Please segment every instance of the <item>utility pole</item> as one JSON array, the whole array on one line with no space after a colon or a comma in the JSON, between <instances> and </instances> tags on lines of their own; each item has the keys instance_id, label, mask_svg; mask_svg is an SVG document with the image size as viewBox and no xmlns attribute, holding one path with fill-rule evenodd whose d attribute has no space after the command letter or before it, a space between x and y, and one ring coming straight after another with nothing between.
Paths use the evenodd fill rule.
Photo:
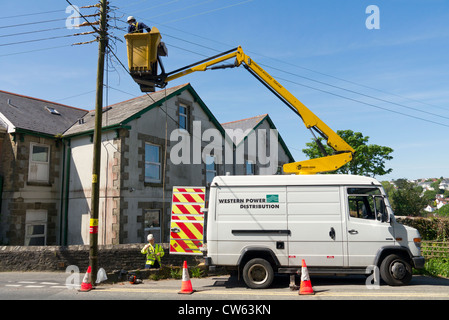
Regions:
<instances>
[{"instance_id":1,"label":"utility pole","mask_svg":"<svg viewBox=\"0 0 449 320\"><path fill-rule=\"evenodd\" d=\"M92 183L91 202L90 225L90 234L89 265L91 268L91 284L94 285L96 281L98 268L98 230L99 204L100 182L101 150L103 96L104 69L105 61L105 54L108 43L107 22L108 0L100 0L100 10L99 39L99 50L97 74L96 99L95 116L95 126L94 133Z\"/></svg>"}]
</instances>

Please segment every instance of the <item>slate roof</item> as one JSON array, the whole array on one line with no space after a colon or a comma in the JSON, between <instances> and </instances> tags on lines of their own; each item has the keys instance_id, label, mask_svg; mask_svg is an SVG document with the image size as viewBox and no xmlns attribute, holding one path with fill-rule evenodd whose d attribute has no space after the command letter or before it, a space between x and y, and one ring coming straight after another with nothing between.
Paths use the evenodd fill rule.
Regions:
<instances>
[{"instance_id":1,"label":"slate roof","mask_svg":"<svg viewBox=\"0 0 449 320\"><path fill-rule=\"evenodd\" d=\"M224 134L224 131L220 124L189 83L187 83L155 92L115 104L107 107L103 109L102 124L103 129L112 129L122 127L126 127L127 123L156 107L161 106L165 100L168 100L175 96L180 94L185 90L189 91L205 112L218 129ZM86 134L94 131L95 123L95 109L87 114L82 119L83 123L77 123L67 130L64 134L65 137Z\"/></svg>"},{"instance_id":2,"label":"slate roof","mask_svg":"<svg viewBox=\"0 0 449 320\"><path fill-rule=\"evenodd\" d=\"M87 110L80 109L57 103L21 95L0 90L0 109L1 127L7 127L9 132L20 131L30 131L54 136L61 134L65 131L86 114Z\"/></svg>"},{"instance_id":3,"label":"slate roof","mask_svg":"<svg viewBox=\"0 0 449 320\"><path fill-rule=\"evenodd\" d=\"M229 129L234 130L240 129L242 130L241 134L237 134L241 132L235 130L234 134L234 135L236 139L235 144L238 145L251 133L251 130L253 130L269 115L267 114L263 115L261 115L245 119L230 122L224 123L221 124L224 129Z\"/></svg>"}]
</instances>

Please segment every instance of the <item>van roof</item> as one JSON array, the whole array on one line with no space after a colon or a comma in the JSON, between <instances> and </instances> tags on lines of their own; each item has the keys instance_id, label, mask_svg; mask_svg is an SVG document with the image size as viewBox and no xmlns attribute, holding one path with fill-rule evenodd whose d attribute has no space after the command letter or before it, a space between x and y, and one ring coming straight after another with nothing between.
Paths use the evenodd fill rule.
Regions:
<instances>
[{"instance_id":1,"label":"van roof","mask_svg":"<svg viewBox=\"0 0 449 320\"><path fill-rule=\"evenodd\" d=\"M216 176L211 183L211 187L227 185L228 186L251 186L294 185L377 185L377 186L381 185L376 179L364 176L337 174L320 174L316 175L258 175L250 176L252 175L229 176Z\"/></svg>"}]
</instances>

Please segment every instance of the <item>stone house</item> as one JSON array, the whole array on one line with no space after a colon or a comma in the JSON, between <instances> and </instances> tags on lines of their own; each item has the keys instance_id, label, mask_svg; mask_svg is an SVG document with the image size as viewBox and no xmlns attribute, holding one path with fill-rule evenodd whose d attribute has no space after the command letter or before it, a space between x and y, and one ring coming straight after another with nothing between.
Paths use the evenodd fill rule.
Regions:
<instances>
[{"instance_id":1,"label":"stone house","mask_svg":"<svg viewBox=\"0 0 449 320\"><path fill-rule=\"evenodd\" d=\"M19 245L58 245L59 236L58 232L59 228L62 168L61 164L64 146L61 140L62 134L80 118L85 115L88 111L8 92L0 91L0 175L2 182L1 189L0 244Z\"/></svg>"},{"instance_id":2,"label":"stone house","mask_svg":"<svg viewBox=\"0 0 449 320\"><path fill-rule=\"evenodd\" d=\"M267 114L252 121L238 121L242 130L250 129L242 141L253 141L251 135L258 133L256 129L267 129L265 134L260 130L260 149L279 150L272 156L274 164L267 165L266 157L259 161L247 152L243 162L235 162L237 146L226 133L225 128L221 125L190 84L184 84L115 104L104 108L102 117L103 121L101 155L99 227L98 244L142 243L149 232L155 235L157 241L168 242L170 221L172 188L176 186L208 186L215 175L234 174L269 174L282 173L277 169L283 164L293 160L280 135L271 136L276 128ZM0 109L4 129L1 159L3 180L10 180L19 185L21 181L28 181L32 164L30 160L35 143L50 146L46 149L34 149L40 158L48 150L49 181L27 183L12 194L11 187L5 182L2 195L1 242L12 245L51 244L67 245L74 244L88 244L92 178L93 138L95 111L87 111L33 99L36 109L48 107L47 113L59 120L71 114L64 127L54 129L50 132L36 125L33 130L37 134L9 134L11 117L8 108ZM43 242L27 242L27 227L31 222L31 218L39 220L45 228L36 228L44 234ZM23 151L19 158L17 153L5 152L5 141L22 142L14 148ZM8 168L3 165L10 159L14 160ZM59 113L58 117L50 111L54 109ZM21 161L19 169L14 161ZM228 124L227 131L232 132Z\"/></svg>"}]
</instances>

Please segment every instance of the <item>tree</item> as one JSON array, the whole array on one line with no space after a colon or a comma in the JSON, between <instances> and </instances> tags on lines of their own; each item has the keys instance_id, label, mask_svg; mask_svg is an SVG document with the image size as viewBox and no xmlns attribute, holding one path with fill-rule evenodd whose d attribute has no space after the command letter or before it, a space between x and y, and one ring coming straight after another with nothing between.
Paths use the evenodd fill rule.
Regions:
<instances>
[{"instance_id":1,"label":"tree","mask_svg":"<svg viewBox=\"0 0 449 320\"><path fill-rule=\"evenodd\" d=\"M449 204L446 204L436 211L436 213L438 216L449 217Z\"/></svg>"},{"instance_id":2,"label":"tree","mask_svg":"<svg viewBox=\"0 0 449 320\"><path fill-rule=\"evenodd\" d=\"M390 155L393 151L393 149L385 146L381 146L373 144L368 144L369 136L364 137L362 133L349 130L338 130L337 134L351 146L355 151L355 153L352 161L334 172L335 173L339 173L359 175L370 176L374 177L391 173L393 169L389 168L385 169L385 162L394 158ZM323 156L316 142L314 141L306 144L307 148L302 150L305 155L311 159L318 158ZM333 149L326 145L324 147L328 155L329 154L333 154ZM323 144L323 139L319 138L321 141Z\"/></svg>"},{"instance_id":3,"label":"tree","mask_svg":"<svg viewBox=\"0 0 449 320\"><path fill-rule=\"evenodd\" d=\"M401 179L401 183L397 190L392 193L392 201L391 205L396 216L419 216L423 215L423 211L425 207L429 204L429 199L423 196L422 195L422 189L412 182L404 181L406 179Z\"/></svg>"}]
</instances>

